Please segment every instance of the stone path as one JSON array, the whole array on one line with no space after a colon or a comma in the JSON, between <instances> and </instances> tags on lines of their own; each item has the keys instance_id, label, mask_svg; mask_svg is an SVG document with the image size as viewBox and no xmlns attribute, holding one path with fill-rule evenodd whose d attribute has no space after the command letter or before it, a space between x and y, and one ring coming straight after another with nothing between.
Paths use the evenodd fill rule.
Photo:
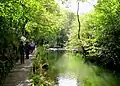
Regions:
<instances>
[{"instance_id":1,"label":"stone path","mask_svg":"<svg viewBox=\"0 0 120 86\"><path fill-rule=\"evenodd\" d=\"M34 54L30 55L30 59L25 59L25 64L20 64L20 61L17 62L15 66L8 75L8 76L5 81L3 85L4 86L31 86L31 84L29 78L29 73L31 72L32 68L32 58L35 54L35 52L34 50Z\"/></svg>"}]
</instances>

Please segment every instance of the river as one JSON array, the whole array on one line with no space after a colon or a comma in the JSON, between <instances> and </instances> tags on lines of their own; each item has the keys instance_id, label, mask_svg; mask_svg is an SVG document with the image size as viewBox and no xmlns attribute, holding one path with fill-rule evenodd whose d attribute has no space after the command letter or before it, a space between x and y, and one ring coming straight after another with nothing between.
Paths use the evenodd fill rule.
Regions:
<instances>
[{"instance_id":1,"label":"river","mask_svg":"<svg viewBox=\"0 0 120 86\"><path fill-rule=\"evenodd\" d=\"M47 61L50 67L49 71L48 72L52 77L56 78L58 83L57 82L57 86L120 86L120 79L118 75L114 74L110 71L97 66L89 62L90 63L86 63L84 59L83 59L81 55L75 53L62 51L58 51L54 50L55 51L48 51L50 52L46 54L47 56Z\"/></svg>"}]
</instances>

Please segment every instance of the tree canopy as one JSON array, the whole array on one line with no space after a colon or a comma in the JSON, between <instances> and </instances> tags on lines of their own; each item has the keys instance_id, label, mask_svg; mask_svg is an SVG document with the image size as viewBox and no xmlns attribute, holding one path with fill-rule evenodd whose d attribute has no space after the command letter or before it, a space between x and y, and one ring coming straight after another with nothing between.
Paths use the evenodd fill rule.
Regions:
<instances>
[{"instance_id":1,"label":"tree canopy","mask_svg":"<svg viewBox=\"0 0 120 86\"><path fill-rule=\"evenodd\" d=\"M93 11L84 15L80 16L81 26L81 38L83 46L84 46L89 53L88 56L92 56L93 60L94 59L98 58L97 59L101 65L105 66L106 67L111 67L115 69L119 69L115 66L119 65L119 61L120 53L119 55L120 47L119 49L120 43L119 38L119 33L120 27L119 29L120 23L119 25L120 19L119 17L120 13L120 7L119 3L120 3L118 0L108 0L110 1L104 0L99 0ZM76 36L77 30L73 28L72 31L70 40L72 40L68 43L72 42L71 43L74 47L76 46L80 46L79 43L79 41L77 39L77 34ZM75 22L75 28L78 28L77 22ZM73 32L74 31L76 32ZM96 57L93 57L94 56Z\"/></svg>"}]
</instances>

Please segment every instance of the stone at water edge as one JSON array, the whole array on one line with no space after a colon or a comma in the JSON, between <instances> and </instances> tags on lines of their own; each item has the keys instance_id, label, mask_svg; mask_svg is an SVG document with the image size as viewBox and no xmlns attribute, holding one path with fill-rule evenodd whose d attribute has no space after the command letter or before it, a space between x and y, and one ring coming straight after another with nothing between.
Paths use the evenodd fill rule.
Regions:
<instances>
[{"instance_id":1,"label":"stone at water edge","mask_svg":"<svg viewBox=\"0 0 120 86\"><path fill-rule=\"evenodd\" d=\"M48 63L47 65L46 63L42 65L42 69L45 71L49 70L48 69Z\"/></svg>"}]
</instances>

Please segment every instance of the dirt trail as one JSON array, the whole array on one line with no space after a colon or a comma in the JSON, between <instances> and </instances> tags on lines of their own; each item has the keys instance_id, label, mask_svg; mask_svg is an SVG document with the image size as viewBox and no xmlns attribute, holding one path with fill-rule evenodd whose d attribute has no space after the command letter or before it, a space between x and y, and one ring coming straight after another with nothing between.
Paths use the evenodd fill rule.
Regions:
<instances>
[{"instance_id":1,"label":"dirt trail","mask_svg":"<svg viewBox=\"0 0 120 86\"><path fill-rule=\"evenodd\" d=\"M20 64L20 61L17 62L15 66L8 75L8 76L5 81L3 85L4 86L31 86L31 84L29 78L29 74L32 69L32 59L35 54L36 49L33 54L31 54L29 59L25 59L25 64Z\"/></svg>"}]
</instances>

